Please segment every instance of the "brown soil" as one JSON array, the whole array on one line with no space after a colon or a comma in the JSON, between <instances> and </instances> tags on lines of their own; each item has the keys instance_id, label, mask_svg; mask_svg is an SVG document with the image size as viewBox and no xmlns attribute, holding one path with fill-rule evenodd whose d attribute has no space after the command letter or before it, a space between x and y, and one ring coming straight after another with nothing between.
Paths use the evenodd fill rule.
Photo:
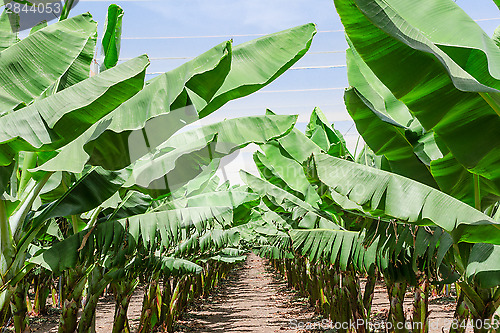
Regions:
<instances>
[{"instance_id":1,"label":"brown soil","mask_svg":"<svg viewBox=\"0 0 500 333\"><path fill-rule=\"evenodd\" d=\"M324 319L315 313L306 300L287 288L286 282L267 265L264 260L251 253L246 262L231 273L227 279L206 299L193 304L177 323L177 332L209 332L213 333L234 332L276 332L280 331L301 332L319 332L326 331L325 326L320 325ZM447 331L452 318L455 304L453 297L433 297L430 302L430 333ZM96 333L108 333L112 329L114 310L113 296L106 296L101 298L97 308ZM383 322L387 319L388 307L387 292L381 283L376 287L372 309L372 318L374 322ZM52 309L50 315L30 318L32 331L38 333L48 333L57 332L58 318L58 310ZM141 309L144 289L138 288L132 299L128 314L132 330L137 326ZM412 295L408 292L404 304L408 319L411 314L411 303Z\"/></svg>"},{"instance_id":2,"label":"brown soil","mask_svg":"<svg viewBox=\"0 0 500 333\"><path fill-rule=\"evenodd\" d=\"M113 326L114 308L114 297L111 295L101 297L98 304L96 314L96 333L107 333L111 332ZM49 315L30 318L30 326L33 333L50 333L57 332L59 320L59 310L51 308L49 311ZM138 288L132 298L129 307L128 314L131 330L138 326L142 305L144 291L142 288Z\"/></svg>"},{"instance_id":3,"label":"brown soil","mask_svg":"<svg viewBox=\"0 0 500 333\"><path fill-rule=\"evenodd\" d=\"M286 283L281 279L265 264L264 260L251 253L245 264L239 269L233 272L221 285L217 292L206 300L195 305L188 311L178 323L178 332L211 332L215 333L232 332L274 332L289 329L294 322L318 322L319 318L315 315L313 310L304 299L298 297L286 287Z\"/></svg>"}]
</instances>

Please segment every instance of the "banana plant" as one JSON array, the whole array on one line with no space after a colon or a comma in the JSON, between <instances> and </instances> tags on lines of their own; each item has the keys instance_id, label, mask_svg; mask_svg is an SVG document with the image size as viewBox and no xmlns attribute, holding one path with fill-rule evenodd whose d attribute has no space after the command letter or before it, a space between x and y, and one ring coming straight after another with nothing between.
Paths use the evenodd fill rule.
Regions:
<instances>
[{"instance_id":1,"label":"banana plant","mask_svg":"<svg viewBox=\"0 0 500 333\"><path fill-rule=\"evenodd\" d=\"M96 39L96 25L87 13L73 18L68 18L52 25L35 29L31 35L3 50L0 70L8 71L7 62L16 62L15 68L24 68L3 76L1 110L3 139L0 138L1 189L4 194L1 202L2 272L1 311L6 322L7 308L16 284L26 272L24 253L33 239L53 217L70 217L74 235L80 231L77 215L96 208L111 197L123 186L136 186L156 197L173 190L176 186L167 186L161 191L147 187L154 181L165 174L148 175L148 162L140 157L150 153L183 126L209 114L232 99L245 96L270 83L305 54L315 33L315 25L309 24L275 34L232 48L231 42L223 43L177 69L144 83L145 70L149 63L145 55L110 68L89 78L90 67ZM209 133L197 132L193 147L167 146L158 151L156 162L173 171L180 169L163 161L173 156L188 160L198 155L197 160L209 165L210 155L206 155L215 145L214 152L218 159L237 148L220 142L219 133L213 127ZM39 194L49 194L53 196L59 193L58 197L39 208L33 208L34 202L43 203ZM34 60L18 56L32 45L37 45ZM144 130L147 126L169 123L166 132ZM136 141L134 135L139 135L145 144L135 151L128 143ZM271 126L272 118L257 118L250 122L264 126ZM50 185L55 192L47 190L46 184L56 182L52 177L70 180L57 186ZM270 59L269 54L276 55L264 72L258 63ZM98 182L112 186L103 193L99 192ZM195 168L183 176L192 177L204 170ZM267 140L264 135L258 134L252 140ZM93 194L82 201L82 193ZM288 128L287 122L292 118L280 124ZM117 37L117 25L112 25ZM38 76L41 67L45 75ZM65 43L55 42L63 37Z\"/></svg>"},{"instance_id":2,"label":"banana plant","mask_svg":"<svg viewBox=\"0 0 500 333\"><path fill-rule=\"evenodd\" d=\"M493 40L452 1L426 2L419 4L419 13L413 12L410 2L389 0L384 2L346 1L334 1L345 28L350 46L348 53L348 74L351 87L345 94L346 105L366 143L388 162L385 169L427 184L447 193L477 209L468 223L479 220L476 230L464 232L478 237L463 237L459 234L468 227L456 219L454 228L450 223L441 226L453 235L455 259L461 275L460 287L475 323L488 321L498 305L495 280L496 268L483 266L479 262L492 262L495 255L496 241L489 239L487 232L480 232L484 225L495 225L493 217L498 205L497 161L494 157L498 144L498 137L493 129L499 120L497 91L499 83L494 74L499 51ZM442 25L456 22L453 34ZM429 212L422 201L419 209L415 206L414 211ZM437 5L446 7L446 11L434 11ZM478 38L484 39L484 44L477 45ZM466 37L457 40L458 36L466 32ZM482 243L494 243L471 245L463 242ZM474 327L479 332L488 328ZM370 34L370 41L365 37ZM460 136L456 133L467 133Z\"/></svg>"},{"instance_id":3,"label":"banana plant","mask_svg":"<svg viewBox=\"0 0 500 333\"><path fill-rule=\"evenodd\" d=\"M453 238L439 227L415 227L394 224L393 217L383 216L377 210L367 211L359 203L328 188L317 177L308 160L309 151L318 156L340 156L347 169L353 167L352 158L349 154L341 153L346 148L331 150L327 144L321 149L312 143L310 132L306 136L294 129L290 134L262 147L266 154L258 153L254 156L262 179L243 173L242 177L252 189L263 196L268 211L261 213L261 220L269 220L266 216L273 215L273 222L280 218L279 230L266 231L269 242L259 242L259 253L279 259L297 255L307 256L312 265L322 259L344 271L350 266L358 275L376 269L385 277L392 305L389 319L395 323L406 320L401 307L407 283L414 286L415 296L412 322L421 325L422 332L428 330L427 315L429 281L456 280L459 276L452 270L454 258L448 251L453 245ZM308 128L317 123L315 137L332 137L336 132L324 130L331 126L324 119L319 110L314 110ZM317 194L316 209L303 203L306 186L302 188L302 192L298 191L297 183L307 183ZM363 298L365 302L352 303L352 309L356 309L357 304L363 304L365 316L358 319L369 318L370 296L369 291ZM326 305L326 300L318 296L321 292L312 290L308 295ZM371 160L367 147L362 155L366 161ZM337 314L325 309L334 318L340 319ZM280 267L284 274L292 268ZM345 173L336 174L337 179L343 178ZM299 289L304 290L310 287L301 286L299 277ZM293 281L292 275L288 272L287 277ZM356 188L349 189L348 193L355 192ZM341 141L339 134L334 142ZM321 222L321 218L325 219L331 223ZM357 327L362 331L368 327ZM473 211L472 207L461 204ZM350 293L357 294L353 288ZM259 225L258 232L263 233ZM330 155L323 153L329 151Z\"/></svg>"},{"instance_id":4,"label":"banana plant","mask_svg":"<svg viewBox=\"0 0 500 333\"><path fill-rule=\"evenodd\" d=\"M149 212L125 217L126 206L122 205L111 215L122 218L116 221L105 216L92 230L85 230L64 240L35 256L30 262L40 264L57 274L70 268L82 266L98 275L96 280L93 275L89 282L93 287L93 291L85 306L78 327L78 332L87 332L90 328L91 321L98 298L106 286L111 283L117 301L113 331L120 332L129 330L126 317L126 308L140 276L147 276L148 286L143 305L143 317L140 324L140 331L148 331L157 324L160 316L170 331L173 322L185 304L186 300L176 303L179 291L185 297L186 272L201 274L201 267L189 263L200 261L230 262L244 259L239 251L236 256L226 248L230 246L238 246L237 232L229 227L237 221L231 218L232 212L256 200L258 196L246 191L224 190L213 192L208 192L155 205ZM165 294L159 298L157 288L161 279L170 285L173 275L183 279L173 283L169 290L178 288L178 292ZM157 313L156 304L160 304L168 298L170 305L161 312ZM189 283L197 285L195 281L188 277ZM132 202L127 206L135 207ZM204 277L210 280L214 276Z\"/></svg>"}]
</instances>

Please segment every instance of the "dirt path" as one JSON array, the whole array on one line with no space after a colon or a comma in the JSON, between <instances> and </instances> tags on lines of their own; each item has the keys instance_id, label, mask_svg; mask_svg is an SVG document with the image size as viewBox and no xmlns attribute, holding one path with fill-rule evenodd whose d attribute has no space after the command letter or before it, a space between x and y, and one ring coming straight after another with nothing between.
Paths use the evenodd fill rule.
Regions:
<instances>
[{"instance_id":1,"label":"dirt path","mask_svg":"<svg viewBox=\"0 0 500 333\"><path fill-rule=\"evenodd\" d=\"M243 333L260 332L323 332L329 327L321 324L322 318L314 314L314 310L309 305L306 299L298 297L296 293L287 288L286 282L262 259L251 253L245 263L239 268L235 269L207 299L198 301L194 304L190 308L177 323L177 333L194 332L212 333L235 332ZM454 305L454 298L437 297L431 299L429 307L430 313L430 333L436 333L448 328L453 315ZM100 298L96 314L96 333L107 333L111 331L113 325L114 303L112 295ZM387 318L389 305L386 290L380 282L375 289L371 317L374 322L384 322ZM51 315L40 318L32 318L32 332L39 333L46 333L57 332L58 318L58 311L53 309ZM140 315L144 290L139 287L132 298L128 313L132 331L135 331ZM408 318L410 317L413 296L410 292L405 297L404 308ZM306 329L297 329L309 323L313 324Z\"/></svg>"},{"instance_id":2,"label":"dirt path","mask_svg":"<svg viewBox=\"0 0 500 333\"><path fill-rule=\"evenodd\" d=\"M240 333L261 332L274 332L292 329L295 321L300 322L313 321L314 315L313 311L303 300L295 298L293 293L287 290L285 283L277 279L262 259L251 253L244 266L223 282L218 292L213 296L209 297L207 301L194 307L184 315L179 324L180 328L179 332L204 332L211 333L236 332Z\"/></svg>"}]
</instances>

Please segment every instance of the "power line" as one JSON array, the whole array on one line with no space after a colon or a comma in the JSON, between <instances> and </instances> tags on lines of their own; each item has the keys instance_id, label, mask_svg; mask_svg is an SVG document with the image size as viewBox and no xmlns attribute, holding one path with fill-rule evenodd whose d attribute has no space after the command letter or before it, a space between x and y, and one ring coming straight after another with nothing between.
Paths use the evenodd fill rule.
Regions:
<instances>
[{"instance_id":1,"label":"power line","mask_svg":"<svg viewBox=\"0 0 500 333\"><path fill-rule=\"evenodd\" d=\"M500 18L486 18L482 19L478 19L474 20L475 22L490 21L496 20L500 20Z\"/></svg>"},{"instance_id":2,"label":"power line","mask_svg":"<svg viewBox=\"0 0 500 333\"><path fill-rule=\"evenodd\" d=\"M326 65L322 66L307 66L295 67L291 67L290 70L297 70L314 69L320 69L339 68L343 68L348 67L345 65Z\"/></svg>"},{"instance_id":3,"label":"power line","mask_svg":"<svg viewBox=\"0 0 500 333\"><path fill-rule=\"evenodd\" d=\"M292 67L288 70L299 70L318 69L322 69L341 68L345 68L348 66L344 65L325 65L323 66L308 66ZM145 74L148 75L158 75L166 73L164 72L149 72Z\"/></svg>"},{"instance_id":4,"label":"power line","mask_svg":"<svg viewBox=\"0 0 500 333\"><path fill-rule=\"evenodd\" d=\"M159 60L178 60L193 59L196 57L192 56L174 56L172 57L150 57L149 59L154 61ZM334 51L319 51L307 52L306 55L329 54L345 53L347 51L343 50L336 50ZM120 58L119 61L127 61L132 59L134 58Z\"/></svg>"},{"instance_id":5,"label":"power line","mask_svg":"<svg viewBox=\"0 0 500 333\"><path fill-rule=\"evenodd\" d=\"M122 37L123 40L140 40L147 39L151 40L172 39L192 39L215 38L222 38L245 37L260 37L265 36L270 34L233 34L229 35L212 35L190 36L158 36L136 37ZM319 31L316 33L326 33L345 32L342 28L341 30L329 30Z\"/></svg>"},{"instance_id":6,"label":"power line","mask_svg":"<svg viewBox=\"0 0 500 333\"><path fill-rule=\"evenodd\" d=\"M343 90L347 87L333 87L329 88L316 88L302 89L298 89L278 90L261 90L254 93L280 93L297 92L301 92L320 91L326 91L339 90Z\"/></svg>"},{"instance_id":7,"label":"power line","mask_svg":"<svg viewBox=\"0 0 500 333\"><path fill-rule=\"evenodd\" d=\"M132 37L122 37L122 40L152 40L173 39L192 39L215 38L222 38L245 37L259 37L269 35L267 34L234 34L230 35L211 35L189 36L154 36ZM339 29L337 30L327 30L317 31L317 33L333 33L344 32L344 29ZM500 17L496 18L490 18L476 19L472 21L478 22L491 21L496 20L500 20Z\"/></svg>"}]
</instances>

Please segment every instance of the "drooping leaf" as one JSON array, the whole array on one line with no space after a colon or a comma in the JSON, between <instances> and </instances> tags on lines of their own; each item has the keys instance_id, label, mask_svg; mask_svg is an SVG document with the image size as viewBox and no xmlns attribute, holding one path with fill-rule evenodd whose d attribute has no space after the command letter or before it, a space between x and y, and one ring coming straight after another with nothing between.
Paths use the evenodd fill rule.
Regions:
<instances>
[{"instance_id":1,"label":"drooping leaf","mask_svg":"<svg viewBox=\"0 0 500 333\"><path fill-rule=\"evenodd\" d=\"M496 194L500 185L500 131L500 115L497 90L500 86L500 51L486 33L452 1L422 1L415 3L398 0L382 0L370 1L362 0L342 1L334 1L348 36L359 55L396 98L404 103L427 131L434 131L450 150L458 162L471 172L489 179L496 185ZM450 30L450 22L461 22L455 25Z\"/></svg>"},{"instance_id":2,"label":"drooping leaf","mask_svg":"<svg viewBox=\"0 0 500 333\"><path fill-rule=\"evenodd\" d=\"M342 270L346 270L351 265L358 270L367 272L372 270L376 266L377 248L377 242L366 249L363 244L363 237L359 232L355 232L342 230L318 229L305 230L295 229L290 231L290 236L292 240L294 250L306 256L313 262L323 260L331 264L337 264Z\"/></svg>"},{"instance_id":3,"label":"drooping leaf","mask_svg":"<svg viewBox=\"0 0 500 333\"><path fill-rule=\"evenodd\" d=\"M174 136L159 146L154 153L146 155L135 163L132 168L132 176L125 186L131 186L135 184L144 187L154 186L154 188L170 191L183 185L203 171L202 166L209 166L212 160L221 158L253 142L259 144L278 138L288 133L296 122L296 116L257 116L231 119L184 132ZM178 156L184 158L182 163L172 156ZM152 184L154 180L159 180L161 184Z\"/></svg>"},{"instance_id":4,"label":"drooping leaf","mask_svg":"<svg viewBox=\"0 0 500 333\"><path fill-rule=\"evenodd\" d=\"M315 174L320 181L329 187L331 192L345 197L363 207L365 212L374 216L380 216L396 220L400 222L421 225L437 225L450 233L456 242L465 242L476 243L480 242L496 244L500 243L500 225L488 216L466 204L436 189L399 175L321 154L314 156Z\"/></svg>"}]
</instances>

